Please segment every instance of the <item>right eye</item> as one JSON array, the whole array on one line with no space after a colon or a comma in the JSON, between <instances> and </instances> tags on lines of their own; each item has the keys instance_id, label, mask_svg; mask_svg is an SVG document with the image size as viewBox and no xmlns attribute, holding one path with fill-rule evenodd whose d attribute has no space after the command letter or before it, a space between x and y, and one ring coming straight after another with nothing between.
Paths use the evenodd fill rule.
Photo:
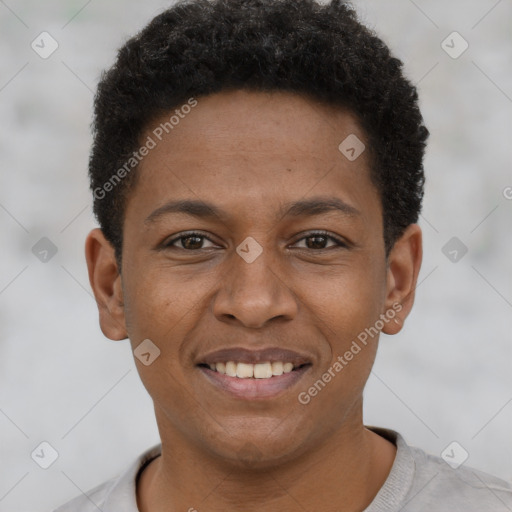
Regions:
<instances>
[{"instance_id":1,"label":"right eye","mask_svg":"<svg viewBox=\"0 0 512 512\"><path fill-rule=\"evenodd\" d=\"M191 251L199 250L211 247L203 247L204 240L209 240L213 245L213 242L205 235L201 233L193 232L183 234L168 241L164 243L163 248L176 248ZM180 243L181 247L175 245L177 241Z\"/></svg>"}]
</instances>

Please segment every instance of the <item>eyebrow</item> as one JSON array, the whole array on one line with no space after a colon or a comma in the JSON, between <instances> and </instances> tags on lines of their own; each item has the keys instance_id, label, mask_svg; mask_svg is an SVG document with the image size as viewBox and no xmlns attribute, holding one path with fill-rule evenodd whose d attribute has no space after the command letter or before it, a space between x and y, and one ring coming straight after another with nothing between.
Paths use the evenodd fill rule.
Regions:
<instances>
[{"instance_id":1,"label":"eyebrow","mask_svg":"<svg viewBox=\"0 0 512 512\"><path fill-rule=\"evenodd\" d=\"M282 206L279 213L280 218L289 217L314 216L331 212L339 212L348 217L355 217L361 215L361 212L351 205L335 197L316 197L310 199L287 203ZM174 201L170 201L155 210L145 219L144 223L149 224L153 223L163 216L173 214L184 214L198 218L209 219L217 218L223 220L229 217L228 213L210 202L199 200L178 200Z\"/></svg>"}]
</instances>

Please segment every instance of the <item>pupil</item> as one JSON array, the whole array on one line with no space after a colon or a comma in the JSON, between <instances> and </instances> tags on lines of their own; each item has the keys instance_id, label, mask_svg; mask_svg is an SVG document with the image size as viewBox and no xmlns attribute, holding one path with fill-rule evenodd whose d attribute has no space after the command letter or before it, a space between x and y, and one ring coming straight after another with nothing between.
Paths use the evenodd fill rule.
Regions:
<instances>
[{"instance_id":1,"label":"pupil","mask_svg":"<svg viewBox=\"0 0 512 512\"><path fill-rule=\"evenodd\" d=\"M197 236L189 236L184 239L184 241L183 245L188 249L201 248L202 240L202 238ZM196 241L196 245L194 245L194 242L190 243L191 239Z\"/></svg>"},{"instance_id":2,"label":"pupil","mask_svg":"<svg viewBox=\"0 0 512 512\"><path fill-rule=\"evenodd\" d=\"M308 248L321 248L319 249L325 248L325 243L326 237L324 236L310 236L312 237L308 237L308 242L307 244ZM309 243L312 239L314 243Z\"/></svg>"}]
</instances>

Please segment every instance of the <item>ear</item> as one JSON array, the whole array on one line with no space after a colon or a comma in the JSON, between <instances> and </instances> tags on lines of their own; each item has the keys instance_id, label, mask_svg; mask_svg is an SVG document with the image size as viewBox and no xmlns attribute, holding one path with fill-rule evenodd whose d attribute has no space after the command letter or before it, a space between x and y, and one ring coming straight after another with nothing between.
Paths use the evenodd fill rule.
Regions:
<instances>
[{"instance_id":1,"label":"ear","mask_svg":"<svg viewBox=\"0 0 512 512\"><path fill-rule=\"evenodd\" d=\"M411 224L406 229L400 239L396 241L388 256L387 279L387 287L384 314L387 310L388 315L395 314L391 321L387 322L382 330L385 334L397 334L402 328L405 320L413 306L418 276L422 260L422 230L417 224Z\"/></svg>"},{"instance_id":2,"label":"ear","mask_svg":"<svg viewBox=\"0 0 512 512\"><path fill-rule=\"evenodd\" d=\"M111 244L105 238L101 229L94 229L88 235L85 246L85 254L88 268L89 280L98 306L100 326L104 335L111 340L122 340L127 338L121 277L115 257L115 251Z\"/></svg>"}]
</instances>

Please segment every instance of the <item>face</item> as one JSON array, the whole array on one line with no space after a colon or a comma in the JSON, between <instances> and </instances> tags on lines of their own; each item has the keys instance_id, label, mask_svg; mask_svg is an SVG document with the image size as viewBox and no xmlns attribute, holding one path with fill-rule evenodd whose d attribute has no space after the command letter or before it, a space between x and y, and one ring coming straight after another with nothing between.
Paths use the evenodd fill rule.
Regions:
<instances>
[{"instance_id":1,"label":"face","mask_svg":"<svg viewBox=\"0 0 512 512\"><path fill-rule=\"evenodd\" d=\"M87 251L91 280L99 303L103 333L113 339L129 338L134 351L145 339L147 365L135 359L143 383L152 398L162 439L178 439L218 459L263 464L290 459L306 452L336 432L361 424L362 392L375 358L378 336L374 330L396 333L410 308L420 260L421 240L418 226L411 226L386 260L380 197L370 178L368 153L350 161L337 147L352 134L364 142L366 136L351 113L294 94L235 91L198 98L198 104L160 141L153 130L170 118L170 114L154 121L140 140L152 137L157 143L139 165L137 181L128 199L123 232L122 274L118 276L112 249L98 231L90 234ZM258 377L239 378L252 372Z\"/></svg>"}]
</instances>

